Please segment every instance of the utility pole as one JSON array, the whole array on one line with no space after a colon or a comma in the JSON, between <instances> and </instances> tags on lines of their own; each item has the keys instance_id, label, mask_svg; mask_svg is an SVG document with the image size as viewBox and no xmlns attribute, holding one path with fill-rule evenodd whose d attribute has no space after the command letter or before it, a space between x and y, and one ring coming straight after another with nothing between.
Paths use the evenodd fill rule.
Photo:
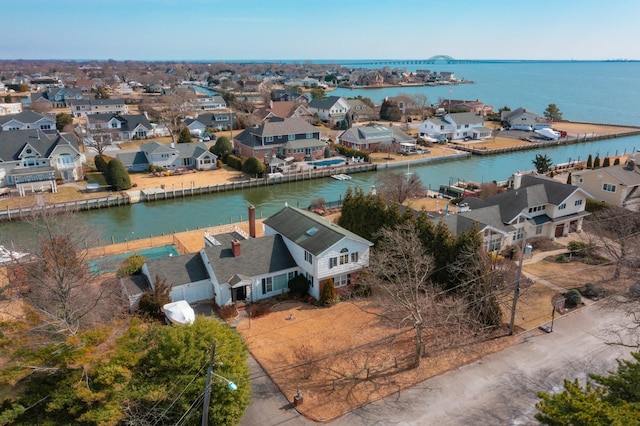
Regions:
<instances>
[{"instance_id":1,"label":"utility pole","mask_svg":"<svg viewBox=\"0 0 640 426\"><path fill-rule=\"evenodd\" d=\"M202 422L202 426L208 426L208 417L210 401L211 389L211 381L212 371L213 367L216 348L216 344L214 342L211 347L211 355L210 364L208 368L206 383L204 394L203 409Z\"/></svg>"},{"instance_id":2,"label":"utility pole","mask_svg":"<svg viewBox=\"0 0 640 426\"><path fill-rule=\"evenodd\" d=\"M514 293L511 312L511 317L509 327L509 335L513 335L516 310L517 300L519 296L519 291L522 268L524 256L524 250L526 242L526 233L525 233L521 245L520 257L517 270L516 277L514 285Z\"/></svg>"}]
</instances>

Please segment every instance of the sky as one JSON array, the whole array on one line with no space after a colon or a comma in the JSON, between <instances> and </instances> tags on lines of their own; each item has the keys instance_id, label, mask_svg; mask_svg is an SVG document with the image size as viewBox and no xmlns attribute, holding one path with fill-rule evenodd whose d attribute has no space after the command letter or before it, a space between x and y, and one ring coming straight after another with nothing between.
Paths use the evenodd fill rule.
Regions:
<instances>
[{"instance_id":1,"label":"sky","mask_svg":"<svg viewBox=\"0 0 640 426\"><path fill-rule=\"evenodd\" d=\"M3 18L0 28L0 59L205 60L406 59L426 59L436 55L447 55L457 59L534 59L567 60L640 59L640 0L542 0L528 1L428 0L70 0L1 0Z\"/></svg>"}]
</instances>

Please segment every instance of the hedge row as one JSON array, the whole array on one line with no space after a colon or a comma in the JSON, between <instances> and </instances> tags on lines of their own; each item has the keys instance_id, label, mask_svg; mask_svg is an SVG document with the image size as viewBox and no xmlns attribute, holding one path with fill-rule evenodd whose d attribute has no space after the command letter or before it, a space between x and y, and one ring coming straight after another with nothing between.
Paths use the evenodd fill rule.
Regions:
<instances>
[{"instance_id":1,"label":"hedge row","mask_svg":"<svg viewBox=\"0 0 640 426\"><path fill-rule=\"evenodd\" d=\"M342 155L346 157L358 157L363 158L367 161L369 161L369 153L358 150L356 150L340 145L335 145L335 149Z\"/></svg>"},{"instance_id":2,"label":"hedge row","mask_svg":"<svg viewBox=\"0 0 640 426\"><path fill-rule=\"evenodd\" d=\"M232 154L230 154L229 156L228 154L226 161L228 166L239 171L243 170L242 169L242 160L238 157Z\"/></svg>"}]
</instances>

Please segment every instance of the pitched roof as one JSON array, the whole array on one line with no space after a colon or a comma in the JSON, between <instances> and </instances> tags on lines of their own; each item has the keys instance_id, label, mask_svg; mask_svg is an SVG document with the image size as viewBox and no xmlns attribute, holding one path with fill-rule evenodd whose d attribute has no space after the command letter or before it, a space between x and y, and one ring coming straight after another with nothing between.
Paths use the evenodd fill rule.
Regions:
<instances>
[{"instance_id":1,"label":"pitched roof","mask_svg":"<svg viewBox=\"0 0 640 426\"><path fill-rule=\"evenodd\" d=\"M297 266L280 235L275 235L245 240L237 238L233 233L229 234L216 235L215 237L221 244L204 248L204 250L218 281L222 283L229 282L238 274L248 277L253 277L293 268ZM241 253L237 258L232 253L231 242L234 238L239 240Z\"/></svg>"},{"instance_id":2,"label":"pitched roof","mask_svg":"<svg viewBox=\"0 0 640 426\"><path fill-rule=\"evenodd\" d=\"M22 151L24 147L28 144L41 155L48 158L57 146L68 145L76 151L78 151L77 139L64 134L57 133L51 134L35 129L28 130L24 130L4 131L0 132L0 160L5 161L17 161L19 155Z\"/></svg>"},{"instance_id":3,"label":"pitched roof","mask_svg":"<svg viewBox=\"0 0 640 426\"><path fill-rule=\"evenodd\" d=\"M636 165L632 168L626 165L618 165L589 170L585 170L578 172L574 172L575 176L579 176L583 177L592 174L604 174L608 175L613 179L629 187L640 186L640 166Z\"/></svg>"},{"instance_id":4,"label":"pitched roof","mask_svg":"<svg viewBox=\"0 0 640 426\"><path fill-rule=\"evenodd\" d=\"M319 133L318 129L310 124L304 119L297 117L285 118L273 117L266 120L259 126L245 129L237 136L234 139L247 146L252 146L262 145L261 141L263 137L273 137L297 134Z\"/></svg>"},{"instance_id":5,"label":"pitched roof","mask_svg":"<svg viewBox=\"0 0 640 426\"><path fill-rule=\"evenodd\" d=\"M209 278L207 271L199 253L199 252L155 260L147 261L147 266L151 277L154 281L157 274L158 275L165 278L170 287L204 280Z\"/></svg>"},{"instance_id":6,"label":"pitched roof","mask_svg":"<svg viewBox=\"0 0 640 426\"><path fill-rule=\"evenodd\" d=\"M108 113L106 114L92 114L87 116L87 123L107 123L115 118L121 123L120 131L132 131L140 125L148 129L153 128L144 114L127 114L121 115Z\"/></svg>"},{"instance_id":7,"label":"pitched roof","mask_svg":"<svg viewBox=\"0 0 640 426\"><path fill-rule=\"evenodd\" d=\"M287 206L264 221L264 225L269 226L277 232L314 255L318 255L344 238L352 239L369 246L374 245L371 242L311 212L288 206Z\"/></svg>"},{"instance_id":8,"label":"pitched roof","mask_svg":"<svg viewBox=\"0 0 640 426\"><path fill-rule=\"evenodd\" d=\"M475 124L484 122L484 119L480 116L472 112L463 112L459 113L452 113L447 115L453 120L456 125L460 125Z\"/></svg>"},{"instance_id":9,"label":"pitched roof","mask_svg":"<svg viewBox=\"0 0 640 426\"><path fill-rule=\"evenodd\" d=\"M312 99L309 104L309 108L314 108L322 110L328 110L336 104L342 97L336 96L329 96L322 99ZM347 107L349 106L347 103Z\"/></svg>"},{"instance_id":10,"label":"pitched roof","mask_svg":"<svg viewBox=\"0 0 640 426\"><path fill-rule=\"evenodd\" d=\"M0 125L3 125L13 120L23 123L34 123L40 120L45 119L52 121L56 121L37 113L28 110L15 114L6 115L4 116L0 116Z\"/></svg>"}]
</instances>

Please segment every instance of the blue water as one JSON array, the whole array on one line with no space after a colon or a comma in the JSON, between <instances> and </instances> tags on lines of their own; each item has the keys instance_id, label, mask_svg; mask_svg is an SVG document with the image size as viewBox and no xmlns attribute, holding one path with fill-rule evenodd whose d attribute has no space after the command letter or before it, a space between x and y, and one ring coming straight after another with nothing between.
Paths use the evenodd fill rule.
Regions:
<instances>
[{"instance_id":1,"label":"blue water","mask_svg":"<svg viewBox=\"0 0 640 426\"><path fill-rule=\"evenodd\" d=\"M345 162L345 160L341 159L330 159L328 160L322 160L310 162L308 162L309 165L318 166L327 166L340 164Z\"/></svg>"},{"instance_id":2,"label":"blue water","mask_svg":"<svg viewBox=\"0 0 640 426\"><path fill-rule=\"evenodd\" d=\"M173 245L168 245L166 246L156 247L129 252L121 254L108 256L97 259L88 260L89 268L92 273L101 273L112 272L118 269L124 260L135 254L139 254L148 260L155 260L173 256L177 256L180 254Z\"/></svg>"},{"instance_id":3,"label":"blue water","mask_svg":"<svg viewBox=\"0 0 640 426\"><path fill-rule=\"evenodd\" d=\"M640 126L640 108L636 99L640 91L640 62L524 62L519 63L445 64L406 66L407 71L423 68L439 71L454 71L457 77L473 80L474 84L451 86L359 90L339 89L331 94L370 97L378 104L384 97L405 93L426 93L433 102L450 97L458 99L479 99L497 109L508 104L513 109L522 106L542 114L549 103L556 103L567 120L577 121L626 124ZM313 199L321 197L328 201L337 200L342 197L349 186L358 186L367 191L375 184L377 173L353 174L351 181L339 181L329 178L283 185L273 185L234 192L118 207L83 213L82 217L92 226L100 230L103 240L123 241L134 233L141 237L177 232L247 220L247 208L249 204L255 205L257 217L266 217L288 204L294 206L307 207ZM538 152L548 154L555 164L587 158L588 154L605 156L634 151L640 147L640 136L512 153L507 155L476 157L470 159L429 165L411 166L411 171L419 175L425 186L433 188L458 180L483 182L505 180L515 171L533 169L532 160ZM0 243L17 238L25 226L15 223L0 224Z\"/></svg>"}]
</instances>

